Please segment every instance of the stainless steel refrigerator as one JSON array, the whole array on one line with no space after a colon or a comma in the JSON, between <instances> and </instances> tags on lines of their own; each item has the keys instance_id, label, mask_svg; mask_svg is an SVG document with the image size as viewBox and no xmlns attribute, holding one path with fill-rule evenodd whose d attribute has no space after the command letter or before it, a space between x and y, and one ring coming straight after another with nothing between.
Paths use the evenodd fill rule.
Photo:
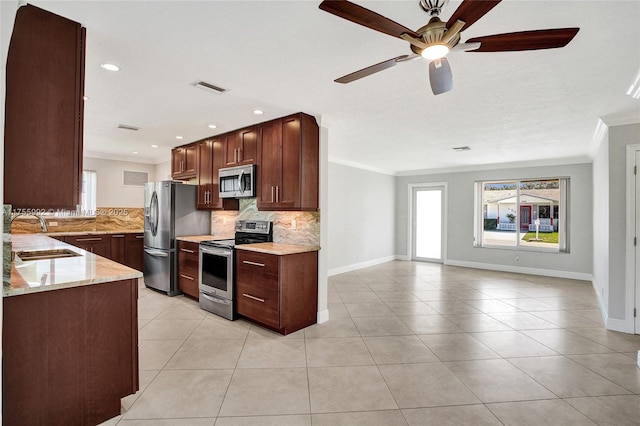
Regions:
<instances>
[{"instance_id":1,"label":"stainless steel refrigerator","mask_svg":"<svg viewBox=\"0 0 640 426\"><path fill-rule=\"evenodd\" d=\"M180 293L177 287L177 268L176 237L191 235L205 235L210 234L210 212L196 210L196 186L173 181L159 181L145 184L144 237L144 280L146 286L166 293L170 296L174 296Z\"/></svg>"}]
</instances>

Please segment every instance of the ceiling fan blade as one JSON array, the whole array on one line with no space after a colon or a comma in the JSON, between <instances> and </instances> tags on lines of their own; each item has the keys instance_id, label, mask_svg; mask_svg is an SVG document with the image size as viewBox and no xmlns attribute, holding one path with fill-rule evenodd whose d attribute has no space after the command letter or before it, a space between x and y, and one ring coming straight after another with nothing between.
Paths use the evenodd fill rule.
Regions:
<instances>
[{"instance_id":1,"label":"ceiling fan blade","mask_svg":"<svg viewBox=\"0 0 640 426\"><path fill-rule=\"evenodd\" d=\"M431 88L435 96L449 91L452 89L452 73L448 62L445 57L440 59L434 60L429 63L429 75Z\"/></svg>"},{"instance_id":2,"label":"ceiling fan blade","mask_svg":"<svg viewBox=\"0 0 640 426\"><path fill-rule=\"evenodd\" d=\"M403 55L398 57L390 59L354 72L346 75L335 80L334 81L338 83L348 83L365 77L384 70L394 66L400 61L406 60L410 55Z\"/></svg>"},{"instance_id":3,"label":"ceiling fan blade","mask_svg":"<svg viewBox=\"0 0 640 426\"><path fill-rule=\"evenodd\" d=\"M556 29L538 30L519 32L500 34L469 39L466 43L481 42L480 48L470 51L475 52L493 52L534 50L564 47L573 39L578 32L580 28L565 28L561 29Z\"/></svg>"},{"instance_id":4,"label":"ceiling fan blade","mask_svg":"<svg viewBox=\"0 0 640 426\"><path fill-rule=\"evenodd\" d=\"M405 33L417 38L421 36L417 33L383 16L363 7L345 0L325 0L319 6L320 9L332 14L374 30L399 38Z\"/></svg>"},{"instance_id":5,"label":"ceiling fan blade","mask_svg":"<svg viewBox=\"0 0 640 426\"><path fill-rule=\"evenodd\" d=\"M449 29L459 20L464 22L465 24L460 31L465 30L491 10L495 6L500 3L501 0L464 0L449 19L446 24L447 29Z\"/></svg>"}]
</instances>

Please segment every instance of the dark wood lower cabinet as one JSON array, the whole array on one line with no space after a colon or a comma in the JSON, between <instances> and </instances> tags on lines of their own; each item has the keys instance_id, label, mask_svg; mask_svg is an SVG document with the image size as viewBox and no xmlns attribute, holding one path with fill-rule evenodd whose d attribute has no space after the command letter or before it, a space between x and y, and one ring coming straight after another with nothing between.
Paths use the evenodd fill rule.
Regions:
<instances>
[{"instance_id":1,"label":"dark wood lower cabinet","mask_svg":"<svg viewBox=\"0 0 640 426\"><path fill-rule=\"evenodd\" d=\"M274 255L238 249L236 259L236 293L235 300L237 313L266 327L285 335L316 323L317 317L318 283L317 279L318 267L318 258L317 251L284 255Z\"/></svg>"},{"instance_id":2,"label":"dark wood lower cabinet","mask_svg":"<svg viewBox=\"0 0 640 426\"><path fill-rule=\"evenodd\" d=\"M140 233L130 233L125 235L124 262L125 265L136 270L143 271L144 261L144 234Z\"/></svg>"},{"instance_id":3,"label":"dark wood lower cabinet","mask_svg":"<svg viewBox=\"0 0 640 426\"><path fill-rule=\"evenodd\" d=\"M41 292L3 298L3 366L2 421L8 425L96 425L120 414L122 398L139 390L138 363L137 281L133 279Z\"/></svg>"},{"instance_id":4,"label":"dark wood lower cabinet","mask_svg":"<svg viewBox=\"0 0 640 426\"><path fill-rule=\"evenodd\" d=\"M183 293L196 299L199 299L199 244L197 243L185 241L178 241L178 250L177 255L178 259L178 287Z\"/></svg>"}]
</instances>

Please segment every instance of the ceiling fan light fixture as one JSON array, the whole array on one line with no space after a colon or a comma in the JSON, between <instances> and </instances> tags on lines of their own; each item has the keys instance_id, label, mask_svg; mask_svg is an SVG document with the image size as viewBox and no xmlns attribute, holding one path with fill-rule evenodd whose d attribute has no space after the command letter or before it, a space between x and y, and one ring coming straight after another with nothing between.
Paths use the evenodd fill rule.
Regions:
<instances>
[{"instance_id":1,"label":"ceiling fan light fixture","mask_svg":"<svg viewBox=\"0 0 640 426\"><path fill-rule=\"evenodd\" d=\"M440 59L444 57L449 53L450 49L448 45L444 44L433 44L426 47L421 53L421 54L425 59L432 60Z\"/></svg>"}]
</instances>

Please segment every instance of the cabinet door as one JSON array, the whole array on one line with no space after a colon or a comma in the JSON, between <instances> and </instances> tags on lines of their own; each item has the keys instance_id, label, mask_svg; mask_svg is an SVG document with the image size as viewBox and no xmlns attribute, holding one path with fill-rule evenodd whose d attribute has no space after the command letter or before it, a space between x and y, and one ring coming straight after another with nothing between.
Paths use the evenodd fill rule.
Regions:
<instances>
[{"instance_id":1,"label":"cabinet door","mask_svg":"<svg viewBox=\"0 0 640 426\"><path fill-rule=\"evenodd\" d=\"M238 164L241 165L254 164L256 160L257 142L257 132L256 128L252 127L241 131L240 129L238 139L239 139L238 156Z\"/></svg>"},{"instance_id":2,"label":"cabinet door","mask_svg":"<svg viewBox=\"0 0 640 426\"><path fill-rule=\"evenodd\" d=\"M232 132L227 134L223 135L224 145L224 158L223 167L232 167L238 165L238 152L240 145L240 136L239 132Z\"/></svg>"},{"instance_id":3,"label":"cabinet door","mask_svg":"<svg viewBox=\"0 0 640 426\"><path fill-rule=\"evenodd\" d=\"M299 116L293 116L282 119L282 177L278 191L278 203L281 208L296 208L300 207L300 183L302 175L301 164L301 159L300 120Z\"/></svg>"},{"instance_id":4,"label":"cabinet door","mask_svg":"<svg viewBox=\"0 0 640 426\"><path fill-rule=\"evenodd\" d=\"M184 170L185 154L185 148L179 147L172 149L171 154L171 170L172 178L180 178L183 174Z\"/></svg>"},{"instance_id":5,"label":"cabinet door","mask_svg":"<svg viewBox=\"0 0 640 426\"><path fill-rule=\"evenodd\" d=\"M258 209L273 208L278 206L278 192L281 185L282 177L282 120L273 120L258 127L258 144L257 173L258 171L257 203Z\"/></svg>"},{"instance_id":6,"label":"cabinet door","mask_svg":"<svg viewBox=\"0 0 640 426\"><path fill-rule=\"evenodd\" d=\"M96 255L107 258L107 259L111 259L111 244L109 240L98 243L93 243L91 246L91 252Z\"/></svg>"},{"instance_id":7,"label":"cabinet door","mask_svg":"<svg viewBox=\"0 0 640 426\"><path fill-rule=\"evenodd\" d=\"M111 259L121 264L125 264L125 234L112 234L111 237Z\"/></svg>"},{"instance_id":8,"label":"cabinet door","mask_svg":"<svg viewBox=\"0 0 640 426\"><path fill-rule=\"evenodd\" d=\"M178 259L178 284L179 290L188 295L195 298L199 298L199 290L198 286L199 274L199 244L185 241L178 241L178 251L177 255Z\"/></svg>"},{"instance_id":9,"label":"cabinet door","mask_svg":"<svg viewBox=\"0 0 640 426\"><path fill-rule=\"evenodd\" d=\"M248 128L232 132L228 134L224 135L225 141L225 157L224 167L229 167L249 164L253 164L256 162L257 140L257 131L255 127Z\"/></svg>"},{"instance_id":10,"label":"cabinet door","mask_svg":"<svg viewBox=\"0 0 640 426\"><path fill-rule=\"evenodd\" d=\"M211 208L211 201L213 177L213 163L212 159L213 147L213 141L208 140L197 143L197 157L198 161L197 174L198 183L197 202L197 208L202 209Z\"/></svg>"},{"instance_id":11,"label":"cabinet door","mask_svg":"<svg viewBox=\"0 0 640 426\"><path fill-rule=\"evenodd\" d=\"M125 265L137 270L143 271L144 263L144 234L140 233L136 233L134 234L126 234L125 239Z\"/></svg>"},{"instance_id":12,"label":"cabinet door","mask_svg":"<svg viewBox=\"0 0 640 426\"><path fill-rule=\"evenodd\" d=\"M185 163L183 175L187 178L195 178L197 175L197 144L195 143L185 147L185 156L184 165Z\"/></svg>"},{"instance_id":13,"label":"cabinet door","mask_svg":"<svg viewBox=\"0 0 640 426\"><path fill-rule=\"evenodd\" d=\"M4 126L4 203L12 204L14 208L58 208L75 209L79 203L82 178L84 69L85 51L85 29L78 23L31 5L18 7L6 61L6 84Z\"/></svg>"}]
</instances>

